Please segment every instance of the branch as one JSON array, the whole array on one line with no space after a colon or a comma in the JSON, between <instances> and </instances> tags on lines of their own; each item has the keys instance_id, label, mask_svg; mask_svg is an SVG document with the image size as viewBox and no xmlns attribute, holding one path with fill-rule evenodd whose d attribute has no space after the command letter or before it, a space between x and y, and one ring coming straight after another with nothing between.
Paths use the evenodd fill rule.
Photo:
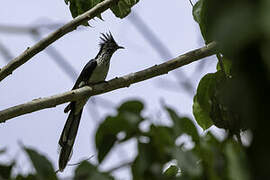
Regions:
<instances>
[{"instance_id":1,"label":"branch","mask_svg":"<svg viewBox=\"0 0 270 180\"><path fill-rule=\"evenodd\" d=\"M213 42L199 49L194 50L168 61L159 65L155 65L151 67L144 70L129 74L122 77L117 77L105 83L98 84L91 87L87 86L74 90L66 92L62 94L58 94L50 97L41 98L19 105L0 111L0 123L12 118L25 114L40 110L47 108L51 108L56 106L67 102L74 101L96 95L101 94L121 88L128 87L132 84L146 80L158 76L168 73L168 72L203 58L209 56L216 54L218 52L217 47L217 43Z\"/></svg>"},{"instance_id":2,"label":"branch","mask_svg":"<svg viewBox=\"0 0 270 180\"><path fill-rule=\"evenodd\" d=\"M3 44L2 43L0 40L0 52L3 56L6 62L9 62L13 57L11 53L7 47Z\"/></svg>"},{"instance_id":3,"label":"branch","mask_svg":"<svg viewBox=\"0 0 270 180\"><path fill-rule=\"evenodd\" d=\"M171 52L169 50L155 34L151 29L143 20L140 16L133 11L133 13L127 17L131 20L130 21L138 31L140 33L141 33L145 40L149 42L149 43L155 51L159 54L160 58L164 59L164 61L168 58L172 58ZM189 92L189 95L193 95L193 92L189 90L193 90L192 85L189 80L189 79L184 72L180 71L174 71L175 78L176 77L179 81L178 83L182 84L186 91L187 92ZM178 77L182 77L182 80L178 79Z\"/></svg>"},{"instance_id":4,"label":"branch","mask_svg":"<svg viewBox=\"0 0 270 180\"><path fill-rule=\"evenodd\" d=\"M0 31L1 33L12 34L17 34L15 35L22 34L32 34L32 33L42 29L51 29L53 30L58 28L62 26L65 23L52 23L54 24L49 24L31 25L27 26L15 25L10 25L0 24Z\"/></svg>"},{"instance_id":5,"label":"branch","mask_svg":"<svg viewBox=\"0 0 270 180\"><path fill-rule=\"evenodd\" d=\"M194 6L192 2L192 0L189 0L190 3L193 8Z\"/></svg>"},{"instance_id":6,"label":"branch","mask_svg":"<svg viewBox=\"0 0 270 180\"><path fill-rule=\"evenodd\" d=\"M113 4L118 2L118 0L105 0L94 7L88 11L78 16L57 30L50 34L46 37L33 46L29 48L26 49L22 54L15 58L13 60L0 70L0 81L1 81L9 75L17 68L28 61L28 60L41 51L60 38L66 34L74 30L80 25L85 22L86 22L100 14L109 8Z\"/></svg>"}]
</instances>

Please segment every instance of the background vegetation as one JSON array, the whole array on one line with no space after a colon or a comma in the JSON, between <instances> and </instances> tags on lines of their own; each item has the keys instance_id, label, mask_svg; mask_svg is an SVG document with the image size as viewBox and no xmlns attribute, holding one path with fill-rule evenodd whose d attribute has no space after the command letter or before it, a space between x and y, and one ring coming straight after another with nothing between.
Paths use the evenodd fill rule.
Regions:
<instances>
[{"instance_id":1,"label":"background vegetation","mask_svg":"<svg viewBox=\"0 0 270 180\"><path fill-rule=\"evenodd\" d=\"M194 20L199 24L201 32L206 44L214 41L218 43L219 52L215 55L218 60L216 73L208 73L201 79L194 96L193 113L197 124L205 130L213 125L226 130L226 137L222 140L218 139L209 131L203 135L199 134L195 124L190 118L179 115L174 108L163 104L163 111L168 114L170 121L169 125L152 123L153 118L142 115L144 108L144 103L137 99L126 101L116 109L117 113L107 116L97 129L95 135L98 163L93 164L86 160L78 164L73 176L74 179L104 180L109 179L116 179L111 175L114 170L100 171L99 166L113 149L125 142L135 139L137 146L137 155L133 161L123 164L115 169L126 166L130 167L133 179L139 180L156 179L210 179L214 180L231 179L239 180L258 179L268 179L269 175L270 149L268 130L270 123L267 119L270 99L269 92L270 65L269 61L270 55L269 51L270 39L270 4L268 0L250 1L246 0L234 1L199 0L193 7ZM44 156L32 149L22 146L29 157L35 169L35 173L26 175L12 174L12 170L16 161L0 165L0 179L59 179L49 160ZM71 13L74 18L92 8L103 0L64 0L69 6ZM132 6L140 2L128 0L120 0L110 8L117 17L123 18L129 14ZM243 146L241 138L241 131L248 131L253 135L249 145ZM190 136L189 140L192 145L186 148L185 143L177 143L180 136ZM0 156L6 155L5 149L0 150ZM148 124L148 128L141 128L143 124ZM102 19L102 15L98 14L98 18Z\"/></svg>"}]
</instances>

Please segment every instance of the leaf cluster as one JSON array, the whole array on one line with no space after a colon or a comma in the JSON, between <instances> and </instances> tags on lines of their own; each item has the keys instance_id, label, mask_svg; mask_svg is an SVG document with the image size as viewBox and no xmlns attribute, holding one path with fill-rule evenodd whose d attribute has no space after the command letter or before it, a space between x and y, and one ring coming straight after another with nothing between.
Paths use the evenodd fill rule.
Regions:
<instances>
[{"instance_id":1,"label":"leaf cluster","mask_svg":"<svg viewBox=\"0 0 270 180\"><path fill-rule=\"evenodd\" d=\"M99 164L93 164L87 161L81 162L79 166L75 168L73 179L92 179L109 180L116 179L112 176L110 171L100 171L99 166L106 158L109 153L114 153L113 149L118 146L123 142L134 140L137 142L137 154L133 161L128 165L131 169L133 179L139 180L162 179L166 180L177 179L195 179L214 179L212 180L233 179L232 177L237 176L239 180L248 178L248 172L246 171L245 154L243 147L236 142L231 140L219 141L209 132L203 136L199 136L196 126L190 118L179 116L177 112L169 107L165 106L163 111L166 111L171 122L170 126L153 124L149 118L141 116L144 109L144 103L138 100L130 100L120 105L117 109L116 115L106 117L97 130L95 139ZM32 179L39 179L54 180L59 179L50 161L43 155L30 148L23 147L35 169L34 173L27 175L21 175L11 176L12 169L15 165L15 162L5 165L0 165L0 176L7 179L25 180ZM195 145L191 148L185 148L185 143L177 143L177 140L184 135L190 136L190 141ZM148 130L141 130L141 123L145 123L149 124ZM118 136L120 132L123 136Z\"/></svg>"},{"instance_id":2,"label":"leaf cluster","mask_svg":"<svg viewBox=\"0 0 270 180\"><path fill-rule=\"evenodd\" d=\"M104 0L65 0L65 3L70 6L69 7L72 17L74 18L83 13L91 9ZM123 18L127 16L131 11L131 7L135 5L135 4L139 2L139 0L118 0L114 5L110 7L111 11L113 12L115 16L119 18ZM100 13L97 17L102 20L102 17ZM84 24L87 25L89 24Z\"/></svg>"},{"instance_id":3,"label":"leaf cluster","mask_svg":"<svg viewBox=\"0 0 270 180\"><path fill-rule=\"evenodd\" d=\"M270 145L269 141L265 141L269 136L268 132L270 124L268 118L270 103L270 96L268 95L270 90L270 80L269 76L270 68L269 64L270 60L269 46L270 42L269 10L270 4L268 0L259 0L255 1L243 0L238 1L234 0L219 1L213 0L199 0L193 8L193 16L195 20L199 25L203 39L207 43L213 41L218 42L219 48L217 72L212 74L207 74L201 81L198 87L196 96L194 99L193 112L198 123L206 130L212 124L229 131L230 135L236 134L241 141L240 131L248 129L252 135L252 139L250 145L247 149L248 159L248 163L252 170L252 175L253 179L269 179L269 174L268 165L270 161L269 150L270 152ZM224 75L225 79L219 77L220 72Z\"/></svg>"}]
</instances>

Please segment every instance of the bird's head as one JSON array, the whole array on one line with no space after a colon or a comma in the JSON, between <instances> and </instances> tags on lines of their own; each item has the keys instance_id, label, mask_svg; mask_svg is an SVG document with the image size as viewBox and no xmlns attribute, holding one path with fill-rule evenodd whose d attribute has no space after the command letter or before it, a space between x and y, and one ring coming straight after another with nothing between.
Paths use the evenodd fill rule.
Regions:
<instances>
[{"instance_id":1,"label":"bird's head","mask_svg":"<svg viewBox=\"0 0 270 180\"><path fill-rule=\"evenodd\" d=\"M112 32L106 33L108 34L101 33L102 36L100 38L101 40L100 45L100 49L105 51L110 52L113 54L116 50L120 49L124 49L124 47L118 45L114 39L111 33Z\"/></svg>"}]
</instances>

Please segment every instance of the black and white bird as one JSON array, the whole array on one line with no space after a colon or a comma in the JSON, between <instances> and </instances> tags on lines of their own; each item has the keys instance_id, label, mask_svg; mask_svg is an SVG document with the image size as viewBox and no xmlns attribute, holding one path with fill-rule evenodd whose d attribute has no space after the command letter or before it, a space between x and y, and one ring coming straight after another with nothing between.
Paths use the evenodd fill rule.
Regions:
<instances>
[{"instance_id":1,"label":"black and white bird","mask_svg":"<svg viewBox=\"0 0 270 180\"><path fill-rule=\"evenodd\" d=\"M72 90L79 88L86 85L93 85L99 83L104 82L108 73L111 58L114 53L119 49L123 49L124 47L118 45L115 41L111 33L107 34L104 34L100 37L101 41L100 45L100 49L96 57L88 62L83 69L78 78ZM59 171L63 171L66 166L68 161L70 158L72 150L75 140L84 106L89 99L85 99L71 102L65 109L64 112L66 113L70 111L59 141L60 148L59 165Z\"/></svg>"}]
</instances>

